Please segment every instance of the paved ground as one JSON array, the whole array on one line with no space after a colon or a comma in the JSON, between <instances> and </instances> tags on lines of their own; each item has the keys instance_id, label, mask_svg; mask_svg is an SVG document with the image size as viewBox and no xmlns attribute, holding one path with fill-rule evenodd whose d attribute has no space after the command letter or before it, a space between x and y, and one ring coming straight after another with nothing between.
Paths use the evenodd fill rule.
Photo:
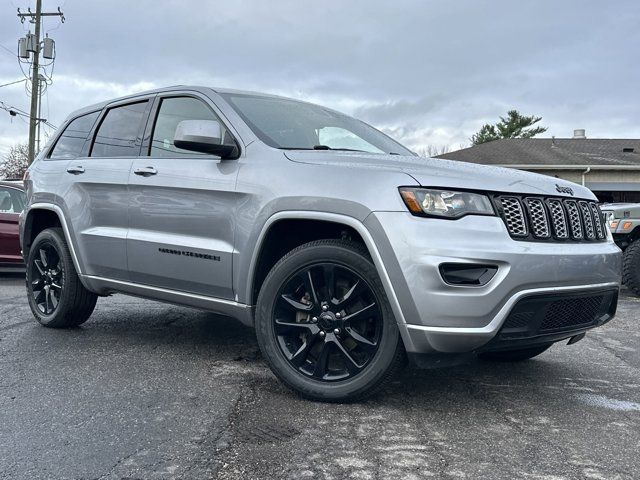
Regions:
<instances>
[{"instance_id":1,"label":"paved ground","mask_svg":"<svg viewBox=\"0 0 640 480\"><path fill-rule=\"evenodd\" d=\"M146 478L294 479L531 478L639 478L640 472L640 335L638 327L640 301L624 295L617 320L571 347L556 346L536 360L514 365L481 363L439 371L408 371L379 397L358 405L328 405L301 400L281 386L261 361L252 331L228 319L201 312L120 296L100 300L92 319L81 328L68 331L45 330L31 319L20 276L0 276L0 478L23 479L50 478L90 479Z\"/></svg>"}]
</instances>

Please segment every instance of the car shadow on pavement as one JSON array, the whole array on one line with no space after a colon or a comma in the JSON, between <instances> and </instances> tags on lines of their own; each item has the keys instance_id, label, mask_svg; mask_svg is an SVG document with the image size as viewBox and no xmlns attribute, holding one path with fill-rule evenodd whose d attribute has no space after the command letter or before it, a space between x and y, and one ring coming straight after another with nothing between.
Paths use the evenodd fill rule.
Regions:
<instances>
[{"instance_id":1,"label":"car shadow on pavement","mask_svg":"<svg viewBox=\"0 0 640 480\"><path fill-rule=\"evenodd\" d=\"M101 350L107 355L134 355L142 358L155 356L186 357L193 362L208 362L224 371L232 371L227 367L242 360L247 382L255 381L271 392L291 396L293 401L299 397L285 388L269 371L259 352L254 330L231 318L197 310L138 300L111 302L105 298L88 322L77 328L61 330L43 328L34 321L22 327L31 329L30 338L35 347L55 345L63 355ZM413 401L431 407L435 404L454 404L460 409L476 395L488 397L512 394L514 389L529 390L543 388L563 388L561 379L575 378L584 373L579 364L562 362L552 350L535 359L517 363L501 363L476 360L464 365L438 369L420 369L408 367L380 393L367 402L378 404Z\"/></svg>"}]
</instances>

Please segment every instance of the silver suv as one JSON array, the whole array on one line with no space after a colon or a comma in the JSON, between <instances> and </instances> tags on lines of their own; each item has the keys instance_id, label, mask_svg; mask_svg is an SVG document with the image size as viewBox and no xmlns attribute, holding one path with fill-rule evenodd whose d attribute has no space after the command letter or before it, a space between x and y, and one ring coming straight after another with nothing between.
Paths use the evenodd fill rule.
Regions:
<instances>
[{"instance_id":1,"label":"silver suv","mask_svg":"<svg viewBox=\"0 0 640 480\"><path fill-rule=\"evenodd\" d=\"M30 168L25 181L29 202L21 217L21 243L27 266L28 299L35 318L47 327L74 327L88 320L99 297L116 292L201 308L234 317L255 328L259 345L273 372L287 385L309 398L333 401L361 398L378 390L408 359L420 366L451 364L475 356L512 362L534 357L563 339L575 344L590 329L611 320L616 310L622 256L605 225L594 195L584 187L541 175L450 161L421 158L371 126L327 108L280 97L229 90L180 86L148 92L95 105L73 113Z\"/></svg>"}]
</instances>

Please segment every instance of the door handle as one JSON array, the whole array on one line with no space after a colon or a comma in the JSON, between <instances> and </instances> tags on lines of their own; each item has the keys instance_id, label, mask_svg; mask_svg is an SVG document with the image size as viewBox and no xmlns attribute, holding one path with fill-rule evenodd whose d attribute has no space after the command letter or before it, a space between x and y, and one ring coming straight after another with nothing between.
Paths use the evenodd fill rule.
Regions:
<instances>
[{"instance_id":1,"label":"door handle","mask_svg":"<svg viewBox=\"0 0 640 480\"><path fill-rule=\"evenodd\" d=\"M151 166L146 166L148 167L144 167L138 168L134 170L134 174L146 177L153 175L155 175L158 173L156 169L155 168Z\"/></svg>"},{"instance_id":2,"label":"door handle","mask_svg":"<svg viewBox=\"0 0 640 480\"><path fill-rule=\"evenodd\" d=\"M67 170L68 173L76 175L81 174L85 172L85 169L81 166L77 165L79 166L68 167Z\"/></svg>"}]
</instances>

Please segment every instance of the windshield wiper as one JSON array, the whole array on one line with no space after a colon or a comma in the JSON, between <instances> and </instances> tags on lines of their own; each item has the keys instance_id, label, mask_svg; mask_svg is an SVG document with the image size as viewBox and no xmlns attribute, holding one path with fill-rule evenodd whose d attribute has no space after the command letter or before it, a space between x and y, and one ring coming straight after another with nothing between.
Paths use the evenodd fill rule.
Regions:
<instances>
[{"instance_id":1,"label":"windshield wiper","mask_svg":"<svg viewBox=\"0 0 640 480\"><path fill-rule=\"evenodd\" d=\"M326 150L347 151L360 152L367 153L371 153L362 150L345 148L333 148L326 145L316 145L312 148L315 150Z\"/></svg>"},{"instance_id":2,"label":"windshield wiper","mask_svg":"<svg viewBox=\"0 0 640 480\"><path fill-rule=\"evenodd\" d=\"M316 145L312 147L278 147L279 149L284 150L322 150L345 151L358 152L367 153L374 153L362 150L345 148L333 148L326 145Z\"/></svg>"}]
</instances>

